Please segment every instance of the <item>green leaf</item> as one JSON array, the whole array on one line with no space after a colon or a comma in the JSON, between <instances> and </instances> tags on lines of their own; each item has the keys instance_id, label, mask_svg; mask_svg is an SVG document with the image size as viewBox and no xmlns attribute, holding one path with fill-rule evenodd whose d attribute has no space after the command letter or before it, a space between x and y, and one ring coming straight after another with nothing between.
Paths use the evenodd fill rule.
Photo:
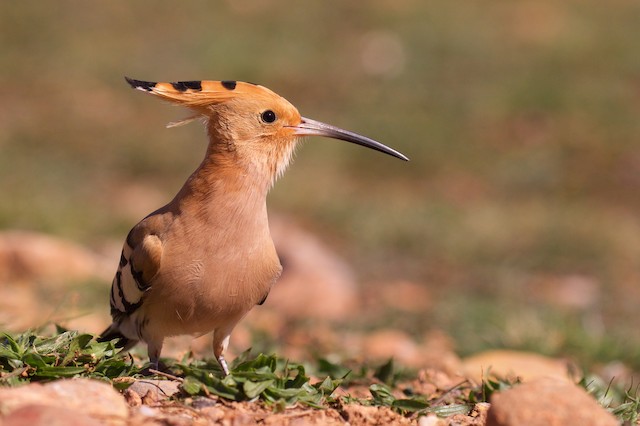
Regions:
<instances>
[{"instance_id":1,"label":"green leaf","mask_svg":"<svg viewBox=\"0 0 640 426\"><path fill-rule=\"evenodd\" d=\"M70 342L67 352L60 365L65 366L72 362L76 360L79 355L81 355L82 351L93 338L93 336L86 334L78 335Z\"/></svg>"},{"instance_id":2,"label":"green leaf","mask_svg":"<svg viewBox=\"0 0 640 426\"><path fill-rule=\"evenodd\" d=\"M62 334L47 338L38 338L34 341L34 345L36 350L39 354L45 355L49 354L56 353L66 352L71 342L76 336L79 333L76 331L70 331L62 333Z\"/></svg>"},{"instance_id":3,"label":"green leaf","mask_svg":"<svg viewBox=\"0 0 640 426\"><path fill-rule=\"evenodd\" d=\"M322 404L323 397L320 393L316 393L314 394L308 394L299 396L299 402L303 403L311 407L319 409L325 408Z\"/></svg>"},{"instance_id":4,"label":"green leaf","mask_svg":"<svg viewBox=\"0 0 640 426\"><path fill-rule=\"evenodd\" d=\"M232 363L232 368L230 369L234 370L238 367L237 366L251 360L251 354L252 348L249 348L236 357L236 358Z\"/></svg>"},{"instance_id":5,"label":"green leaf","mask_svg":"<svg viewBox=\"0 0 640 426\"><path fill-rule=\"evenodd\" d=\"M8 366L9 366L11 371L13 371L15 369L22 368L26 365L25 364L22 360L18 359L11 359L7 361Z\"/></svg>"},{"instance_id":6,"label":"green leaf","mask_svg":"<svg viewBox=\"0 0 640 426\"><path fill-rule=\"evenodd\" d=\"M1 346L7 348L8 353L12 353L19 357L23 354L23 350L16 340L10 335L6 333L2 333L3 339Z\"/></svg>"},{"instance_id":7,"label":"green leaf","mask_svg":"<svg viewBox=\"0 0 640 426\"><path fill-rule=\"evenodd\" d=\"M269 379L277 380L277 376L273 372L268 366L263 366L252 370L238 371L234 371L231 375L235 378L242 381L247 380L259 381Z\"/></svg>"},{"instance_id":8,"label":"green leaf","mask_svg":"<svg viewBox=\"0 0 640 426\"><path fill-rule=\"evenodd\" d=\"M429 405L426 401L419 399L397 399L390 405L394 408L407 412L414 412L423 410L429 407Z\"/></svg>"},{"instance_id":9,"label":"green leaf","mask_svg":"<svg viewBox=\"0 0 640 426\"><path fill-rule=\"evenodd\" d=\"M338 386L340 386L342 379L333 380L329 377L326 377L322 382L315 385L314 386L317 390L323 394L328 396L332 394Z\"/></svg>"},{"instance_id":10,"label":"green leaf","mask_svg":"<svg viewBox=\"0 0 640 426\"><path fill-rule=\"evenodd\" d=\"M5 346L0 344L0 364L3 360L14 359L20 359L20 355L11 348L9 346Z\"/></svg>"},{"instance_id":11,"label":"green leaf","mask_svg":"<svg viewBox=\"0 0 640 426\"><path fill-rule=\"evenodd\" d=\"M374 374L374 377L378 379L384 383L391 385L394 380L394 362L392 357L388 361L377 369Z\"/></svg>"},{"instance_id":12,"label":"green leaf","mask_svg":"<svg viewBox=\"0 0 640 426\"><path fill-rule=\"evenodd\" d=\"M474 404L451 404L447 405L432 407L427 409L427 411L435 414L439 417L447 417L458 414L467 415L472 411Z\"/></svg>"},{"instance_id":13,"label":"green leaf","mask_svg":"<svg viewBox=\"0 0 640 426\"><path fill-rule=\"evenodd\" d=\"M304 384L309 382L310 378L306 374L304 367L302 365L298 365L294 367L297 372L295 377L286 381L284 385L285 388L299 388L305 385Z\"/></svg>"},{"instance_id":14,"label":"green leaf","mask_svg":"<svg viewBox=\"0 0 640 426\"><path fill-rule=\"evenodd\" d=\"M10 376L12 377L0 378L0 384L10 386L17 386L27 381L28 381L28 379L24 379L18 376Z\"/></svg>"},{"instance_id":15,"label":"green leaf","mask_svg":"<svg viewBox=\"0 0 640 426\"><path fill-rule=\"evenodd\" d=\"M393 402L395 401L395 397L393 396L391 391L386 385L378 384L372 384L369 388L371 394L372 394L374 402L378 405L388 406L392 406Z\"/></svg>"},{"instance_id":16,"label":"green leaf","mask_svg":"<svg viewBox=\"0 0 640 426\"><path fill-rule=\"evenodd\" d=\"M262 392L273 384L275 380L271 379L270 380L266 380L258 382L246 381L243 385L243 390L247 398L252 399L259 396Z\"/></svg>"},{"instance_id":17,"label":"green leaf","mask_svg":"<svg viewBox=\"0 0 640 426\"><path fill-rule=\"evenodd\" d=\"M231 400L236 401L240 401L242 395L241 391L237 387L236 383L232 379L228 380L221 380L217 378L212 378L210 385L206 385L209 392L221 397Z\"/></svg>"},{"instance_id":18,"label":"green leaf","mask_svg":"<svg viewBox=\"0 0 640 426\"><path fill-rule=\"evenodd\" d=\"M200 393L204 385L199 380L192 376L186 376L180 387L187 393L190 395L196 395Z\"/></svg>"},{"instance_id":19,"label":"green leaf","mask_svg":"<svg viewBox=\"0 0 640 426\"><path fill-rule=\"evenodd\" d=\"M234 373L263 369L263 367L267 367L265 371L275 372L277 363L276 358L273 354L269 356L263 354L259 354L255 359L243 362L236 366L233 370Z\"/></svg>"},{"instance_id":20,"label":"green leaf","mask_svg":"<svg viewBox=\"0 0 640 426\"><path fill-rule=\"evenodd\" d=\"M100 362L103 357L111 357L115 356L115 351L112 342L103 342L99 343L94 341L82 352L86 354L90 357Z\"/></svg>"},{"instance_id":21,"label":"green leaf","mask_svg":"<svg viewBox=\"0 0 640 426\"><path fill-rule=\"evenodd\" d=\"M28 353L23 356L22 361L26 364L37 369L40 369L45 367L49 365L48 364L43 357L36 353Z\"/></svg>"},{"instance_id":22,"label":"green leaf","mask_svg":"<svg viewBox=\"0 0 640 426\"><path fill-rule=\"evenodd\" d=\"M338 378L345 379L352 371L352 370L344 366L337 364L331 362L323 358L318 359L318 373L323 375L327 375L334 378Z\"/></svg>"},{"instance_id":23,"label":"green leaf","mask_svg":"<svg viewBox=\"0 0 640 426\"><path fill-rule=\"evenodd\" d=\"M46 366L41 368L38 368L34 376L41 378L66 378L73 377L80 374L84 373L86 371L84 367L52 367Z\"/></svg>"},{"instance_id":24,"label":"green leaf","mask_svg":"<svg viewBox=\"0 0 640 426\"><path fill-rule=\"evenodd\" d=\"M270 387L266 389L265 388L265 392L277 398L281 398L288 399L296 397L302 393L304 393L303 388L292 388L286 389L274 387Z\"/></svg>"}]
</instances>

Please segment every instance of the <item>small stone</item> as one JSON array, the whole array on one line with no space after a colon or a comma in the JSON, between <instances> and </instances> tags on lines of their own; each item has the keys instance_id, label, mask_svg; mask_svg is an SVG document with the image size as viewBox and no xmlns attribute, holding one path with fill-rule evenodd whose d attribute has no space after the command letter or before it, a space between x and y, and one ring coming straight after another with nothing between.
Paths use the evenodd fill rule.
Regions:
<instances>
[{"instance_id":1,"label":"small stone","mask_svg":"<svg viewBox=\"0 0 640 426\"><path fill-rule=\"evenodd\" d=\"M530 382L517 385L510 389L491 395L491 407L488 413L487 426L517 426L521 425L536 426L559 426L570 425L593 426L615 426L619 424L615 417L598 404L596 400L583 389L569 382L552 378L541 378Z\"/></svg>"},{"instance_id":2,"label":"small stone","mask_svg":"<svg viewBox=\"0 0 640 426\"><path fill-rule=\"evenodd\" d=\"M136 413L144 417L151 417L149 418L157 417L161 414L160 410L154 407L144 406L146 405L142 405L137 409Z\"/></svg>"},{"instance_id":3,"label":"small stone","mask_svg":"<svg viewBox=\"0 0 640 426\"><path fill-rule=\"evenodd\" d=\"M415 367L425 367L439 369L451 375L458 375L462 368L462 363L459 357L454 351L454 344L451 338L438 330L432 330L424 336L423 343L419 346L420 356L420 364Z\"/></svg>"},{"instance_id":4,"label":"small stone","mask_svg":"<svg viewBox=\"0 0 640 426\"><path fill-rule=\"evenodd\" d=\"M433 304L433 298L427 285L422 284L409 281L400 280L393 282L381 283L376 286L376 296L380 299L380 303L388 307L402 311L418 313L422 313L429 310Z\"/></svg>"},{"instance_id":5,"label":"small stone","mask_svg":"<svg viewBox=\"0 0 640 426\"><path fill-rule=\"evenodd\" d=\"M222 409L218 407L206 407L201 409L200 408L200 413L204 416L212 421L217 423L221 421L225 416L225 411Z\"/></svg>"},{"instance_id":6,"label":"small stone","mask_svg":"<svg viewBox=\"0 0 640 426\"><path fill-rule=\"evenodd\" d=\"M441 419L436 416L438 415L432 414L428 414L430 415L420 417L418 421L418 426L444 426L446 423Z\"/></svg>"},{"instance_id":7,"label":"small stone","mask_svg":"<svg viewBox=\"0 0 640 426\"><path fill-rule=\"evenodd\" d=\"M218 402L214 399L206 397L197 397L191 402L191 406L196 409L201 409L215 406Z\"/></svg>"},{"instance_id":8,"label":"small stone","mask_svg":"<svg viewBox=\"0 0 640 426\"><path fill-rule=\"evenodd\" d=\"M75 243L48 235L24 231L5 231L0 233L0 282L39 283L49 285L63 285L75 281L93 279L109 280L113 273L113 266L111 261Z\"/></svg>"},{"instance_id":9,"label":"small stone","mask_svg":"<svg viewBox=\"0 0 640 426\"><path fill-rule=\"evenodd\" d=\"M34 404L28 404L14 410L0 421L3 426L98 426L102 424L99 421L90 417L78 409L74 410L68 408Z\"/></svg>"},{"instance_id":10,"label":"small stone","mask_svg":"<svg viewBox=\"0 0 640 426\"><path fill-rule=\"evenodd\" d=\"M510 379L518 379L524 382L533 380L542 377L551 377L563 380L570 381L569 367L566 361L547 357L533 353L505 350L494 350L480 353L462 360L462 366L466 376L479 383L488 377L494 377Z\"/></svg>"},{"instance_id":11,"label":"small stone","mask_svg":"<svg viewBox=\"0 0 640 426\"><path fill-rule=\"evenodd\" d=\"M419 365L421 361L421 355L415 342L408 334L401 330L389 329L381 329L365 337L363 350L368 358L378 360L387 359L392 357L400 363L405 365L414 366Z\"/></svg>"},{"instance_id":12,"label":"small stone","mask_svg":"<svg viewBox=\"0 0 640 426\"><path fill-rule=\"evenodd\" d=\"M130 407L138 407L142 405L142 399L139 394L129 389L126 389L123 393L123 395L127 403Z\"/></svg>"},{"instance_id":13,"label":"small stone","mask_svg":"<svg viewBox=\"0 0 640 426\"><path fill-rule=\"evenodd\" d=\"M487 419L488 412L491 406L490 403L482 402L476 404L471 414L472 417L476 417L481 419L483 425L486 421L486 417Z\"/></svg>"},{"instance_id":14,"label":"small stone","mask_svg":"<svg viewBox=\"0 0 640 426\"><path fill-rule=\"evenodd\" d=\"M283 266L283 273L272 289L266 301L265 308L273 309L286 318L295 318L333 320L351 317L357 309L359 301L359 295L353 272L347 263L324 244L319 237L303 229L287 218L277 216L270 218L270 229Z\"/></svg>"},{"instance_id":15,"label":"small stone","mask_svg":"<svg viewBox=\"0 0 640 426\"><path fill-rule=\"evenodd\" d=\"M124 398L107 383L89 379L64 379L51 382L44 385L34 383L15 388L0 388L0 414L8 414L24 406L34 404L80 411L93 418L105 421L109 424L123 423L128 416L128 406Z\"/></svg>"},{"instance_id":16,"label":"small stone","mask_svg":"<svg viewBox=\"0 0 640 426\"><path fill-rule=\"evenodd\" d=\"M180 392L179 386L180 382L173 380L162 380L144 379L142 380L136 380L127 390L136 394L140 397L143 404L148 405L152 405L160 401L165 400Z\"/></svg>"}]
</instances>

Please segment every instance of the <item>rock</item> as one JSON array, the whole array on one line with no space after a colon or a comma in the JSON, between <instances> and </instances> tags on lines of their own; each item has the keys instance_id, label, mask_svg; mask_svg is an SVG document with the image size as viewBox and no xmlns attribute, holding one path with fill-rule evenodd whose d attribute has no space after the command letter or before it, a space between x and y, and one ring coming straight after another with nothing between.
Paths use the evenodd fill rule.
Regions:
<instances>
[{"instance_id":1,"label":"rock","mask_svg":"<svg viewBox=\"0 0 640 426\"><path fill-rule=\"evenodd\" d=\"M118 255L108 258L69 241L38 233L22 231L0 231L0 323L8 330L22 330L35 327L47 322L54 322L70 328L77 328L94 333L102 331L109 321L107 308L99 314L86 315L86 302L80 292L68 286L87 280L100 281L106 286L110 283L116 268ZM48 295L45 301L43 294Z\"/></svg>"},{"instance_id":2,"label":"rock","mask_svg":"<svg viewBox=\"0 0 640 426\"><path fill-rule=\"evenodd\" d=\"M411 366L421 365L421 354L415 341L406 333L400 330L392 329L381 329L370 334L364 337L363 350L363 355L370 359L379 360L387 359L392 357L401 364Z\"/></svg>"},{"instance_id":3,"label":"rock","mask_svg":"<svg viewBox=\"0 0 640 426\"><path fill-rule=\"evenodd\" d=\"M454 345L451 338L441 331L436 330L432 330L425 335L422 343L419 348L420 354L420 363L419 367L428 368L432 368L444 371L450 375L459 375L462 368L462 363L460 358L454 351Z\"/></svg>"},{"instance_id":4,"label":"rock","mask_svg":"<svg viewBox=\"0 0 640 426\"><path fill-rule=\"evenodd\" d=\"M138 393L134 392L129 389L126 389L123 393L125 400L130 407L137 407L141 406L143 402L141 397Z\"/></svg>"},{"instance_id":5,"label":"rock","mask_svg":"<svg viewBox=\"0 0 640 426\"><path fill-rule=\"evenodd\" d=\"M277 251L284 268L282 276L274 286L265 304L286 317L294 318L344 319L354 314L358 303L358 292L353 272L345 262L323 245L319 238L303 230L286 219L280 217L271 219L271 230Z\"/></svg>"},{"instance_id":6,"label":"rock","mask_svg":"<svg viewBox=\"0 0 640 426\"><path fill-rule=\"evenodd\" d=\"M435 414L428 414L430 415L423 416L419 418L418 422L418 426L444 426L447 424L444 419L442 419L438 418Z\"/></svg>"},{"instance_id":7,"label":"rock","mask_svg":"<svg viewBox=\"0 0 640 426\"><path fill-rule=\"evenodd\" d=\"M6 330L22 330L30 328L42 323L44 319L50 317L54 309L50 306L45 306L40 299L36 288L9 284L5 285L0 281L0 322Z\"/></svg>"},{"instance_id":8,"label":"rock","mask_svg":"<svg viewBox=\"0 0 640 426\"><path fill-rule=\"evenodd\" d=\"M547 304L553 305L563 309L587 310L593 307L601 298L601 283L591 277L577 274L570 275L542 275L533 277L527 284L528 290L533 298L537 299Z\"/></svg>"},{"instance_id":9,"label":"rock","mask_svg":"<svg viewBox=\"0 0 640 426\"><path fill-rule=\"evenodd\" d=\"M491 406L490 403L480 402L475 405L474 409L471 414L471 416L476 418L479 420L479 424L484 425L486 424L487 417Z\"/></svg>"},{"instance_id":10,"label":"rock","mask_svg":"<svg viewBox=\"0 0 640 426\"><path fill-rule=\"evenodd\" d=\"M13 388L0 388L0 415L6 415L25 406L33 404L71 410L77 410L95 419L101 420L109 424L123 424L128 416L128 407L123 397L107 383L88 379L70 379L53 381L44 385L33 383L24 386Z\"/></svg>"},{"instance_id":11,"label":"rock","mask_svg":"<svg viewBox=\"0 0 640 426\"><path fill-rule=\"evenodd\" d=\"M180 382L173 380L163 380L141 379L142 380L137 380L127 389L128 393L132 392L136 394L140 397L142 403L148 405L154 404L162 400L165 400L180 392L179 386ZM129 395L130 400L137 402L136 398Z\"/></svg>"},{"instance_id":12,"label":"rock","mask_svg":"<svg viewBox=\"0 0 640 426\"><path fill-rule=\"evenodd\" d=\"M416 378L411 383L412 388L416 392L427 396L427 398L432 399L440 396L440 392L457 387L466 380L464 377L457 375L451 375L441 370L437 369L428 368L419 370Z\"/></svg>"},{"instance_id":13,"label":"rock","mask_svg":"<svg viewBox=\"0 0 640 426\"><path fill-rule=\"evenodd\" d=\"M487 426L517 426L521 425L536 426L559 426L570 425L593 426L615 426L619 424L615 417L598 404L596 400L580 387L566 381L552 378L540 378L527 383L517 385L510 389L493 395L491 399L491 406L488 413Z\"/></svg>"},{"instance_id":14,"label":"rock","mask_svg":"<svg viewBox=\"0 0 640 426\"><path fill-rule=\"evenodd\" d=\"M34 404L27 404L13 411L3 419L2 426L100 426L102 423L77 409L75 410L68 408Z\"/></svg>"},{"instance_id":15,"label":"rock","mask_svg":"<svg viewBox=\"0 0 640 426\"><path fill-rule=\"evenodd\" d=\"M433 304L433 298L427 285L402 280L393 282L381 283L372 286L376 291L372 294L379 299L379 303L384 308L391 308L403 311L417 313L423 313L429 310Z\"/></svg>"},{"instance_id":16,"label":"rock","mask_svg":"<svg viewBox=\"0 0 640 426\"><path fill-rule=\"evenodd\" d=\"M99 279L105 281L110 281L117 265L117 259L107 260L79 245L68 241L39 233L23 231L5 231L0 234L0 283L17 283L32 282L53 283L57 284L90 279Z\"/></svg>"},{"instance_id":17,"label":"rock","mask_svg":"<svg viewBox=\"0 0 640 426\"><path fill-rule=\"evenodd\" d=\"M463 359L462 364L463 371L467 377L479 383L488 376L511 379L519 379L522 381L528 381L542 377L552 377L563 380L570 381L569 366L567 362L562 360L547 357L537 354L524 352L505 350L494 350L480 353L467 358Z\"/></svg>"},{"instance_id":18,"label":"rock","mask_svg":"<svg viewBox=\"0 0 640 426\"><path fill-rule=\"evenodd\" d=\"M225 416L225 410L219 407L206 407L201 409L200 408L200 413L207 418L218 425Z\"/></svg>"}]
</instances>

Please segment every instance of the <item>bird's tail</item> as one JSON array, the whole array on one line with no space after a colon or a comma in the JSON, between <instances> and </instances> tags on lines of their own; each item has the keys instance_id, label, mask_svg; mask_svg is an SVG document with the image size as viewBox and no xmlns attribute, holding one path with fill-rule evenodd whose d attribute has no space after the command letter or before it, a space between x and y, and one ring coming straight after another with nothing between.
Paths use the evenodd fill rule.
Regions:
<instances>
[{"instance_id":1,"label":"bird's tail","mask_svg":"<svg viewBox=\"0 0 640 426\"><path fill-rule=\"evenodd\" d=\"M138 343L138 340L128 338L120 331L118 323L114 322L107 328L103 331L97 339L98 342L105 342L113 340L118 339L116 343L115 342L115 347L119 348L123 348L123 351L126 351L130 349Z\"/></svg>"}]
</instances>

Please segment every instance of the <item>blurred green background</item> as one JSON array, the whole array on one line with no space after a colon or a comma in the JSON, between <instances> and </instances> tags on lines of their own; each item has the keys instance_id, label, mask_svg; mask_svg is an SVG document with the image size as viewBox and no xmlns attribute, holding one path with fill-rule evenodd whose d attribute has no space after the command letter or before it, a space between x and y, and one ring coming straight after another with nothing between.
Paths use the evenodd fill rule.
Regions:
<instances>
[{"instance_id":1,"label":"blurred green background","mask_svg":"<svg viewBox=\"0 0 640 426\"><path fill-rule=\"evenodd\" d=\"M192 125L166 131L164 125L186 113L129 90L122 76L158 81L213 79L245 80L263 84L291 100L303 115L371 136L409 155L409 164L348 144L314 138L305 143L287 174L277 184L270 197L270 209L293 217L318 234L353 265L361 283L412 280L431 289L435 303L414 316L381 314L379 320L419 334L436 327L448 332L462 355L485 348L510 347L572 357L586 364L620 359L640 369L638 310L640 287L640 55L638 44L640 3L631 0L505 1L396 0L299 2L270 0L236 1L138 2L1 2L0 15L0 229L37 229L93 246L109 239L121 240L132 225L138 198L160 203L170 199L202 158L206 143L202 126Z\"/></svg>"}]
</instances>

